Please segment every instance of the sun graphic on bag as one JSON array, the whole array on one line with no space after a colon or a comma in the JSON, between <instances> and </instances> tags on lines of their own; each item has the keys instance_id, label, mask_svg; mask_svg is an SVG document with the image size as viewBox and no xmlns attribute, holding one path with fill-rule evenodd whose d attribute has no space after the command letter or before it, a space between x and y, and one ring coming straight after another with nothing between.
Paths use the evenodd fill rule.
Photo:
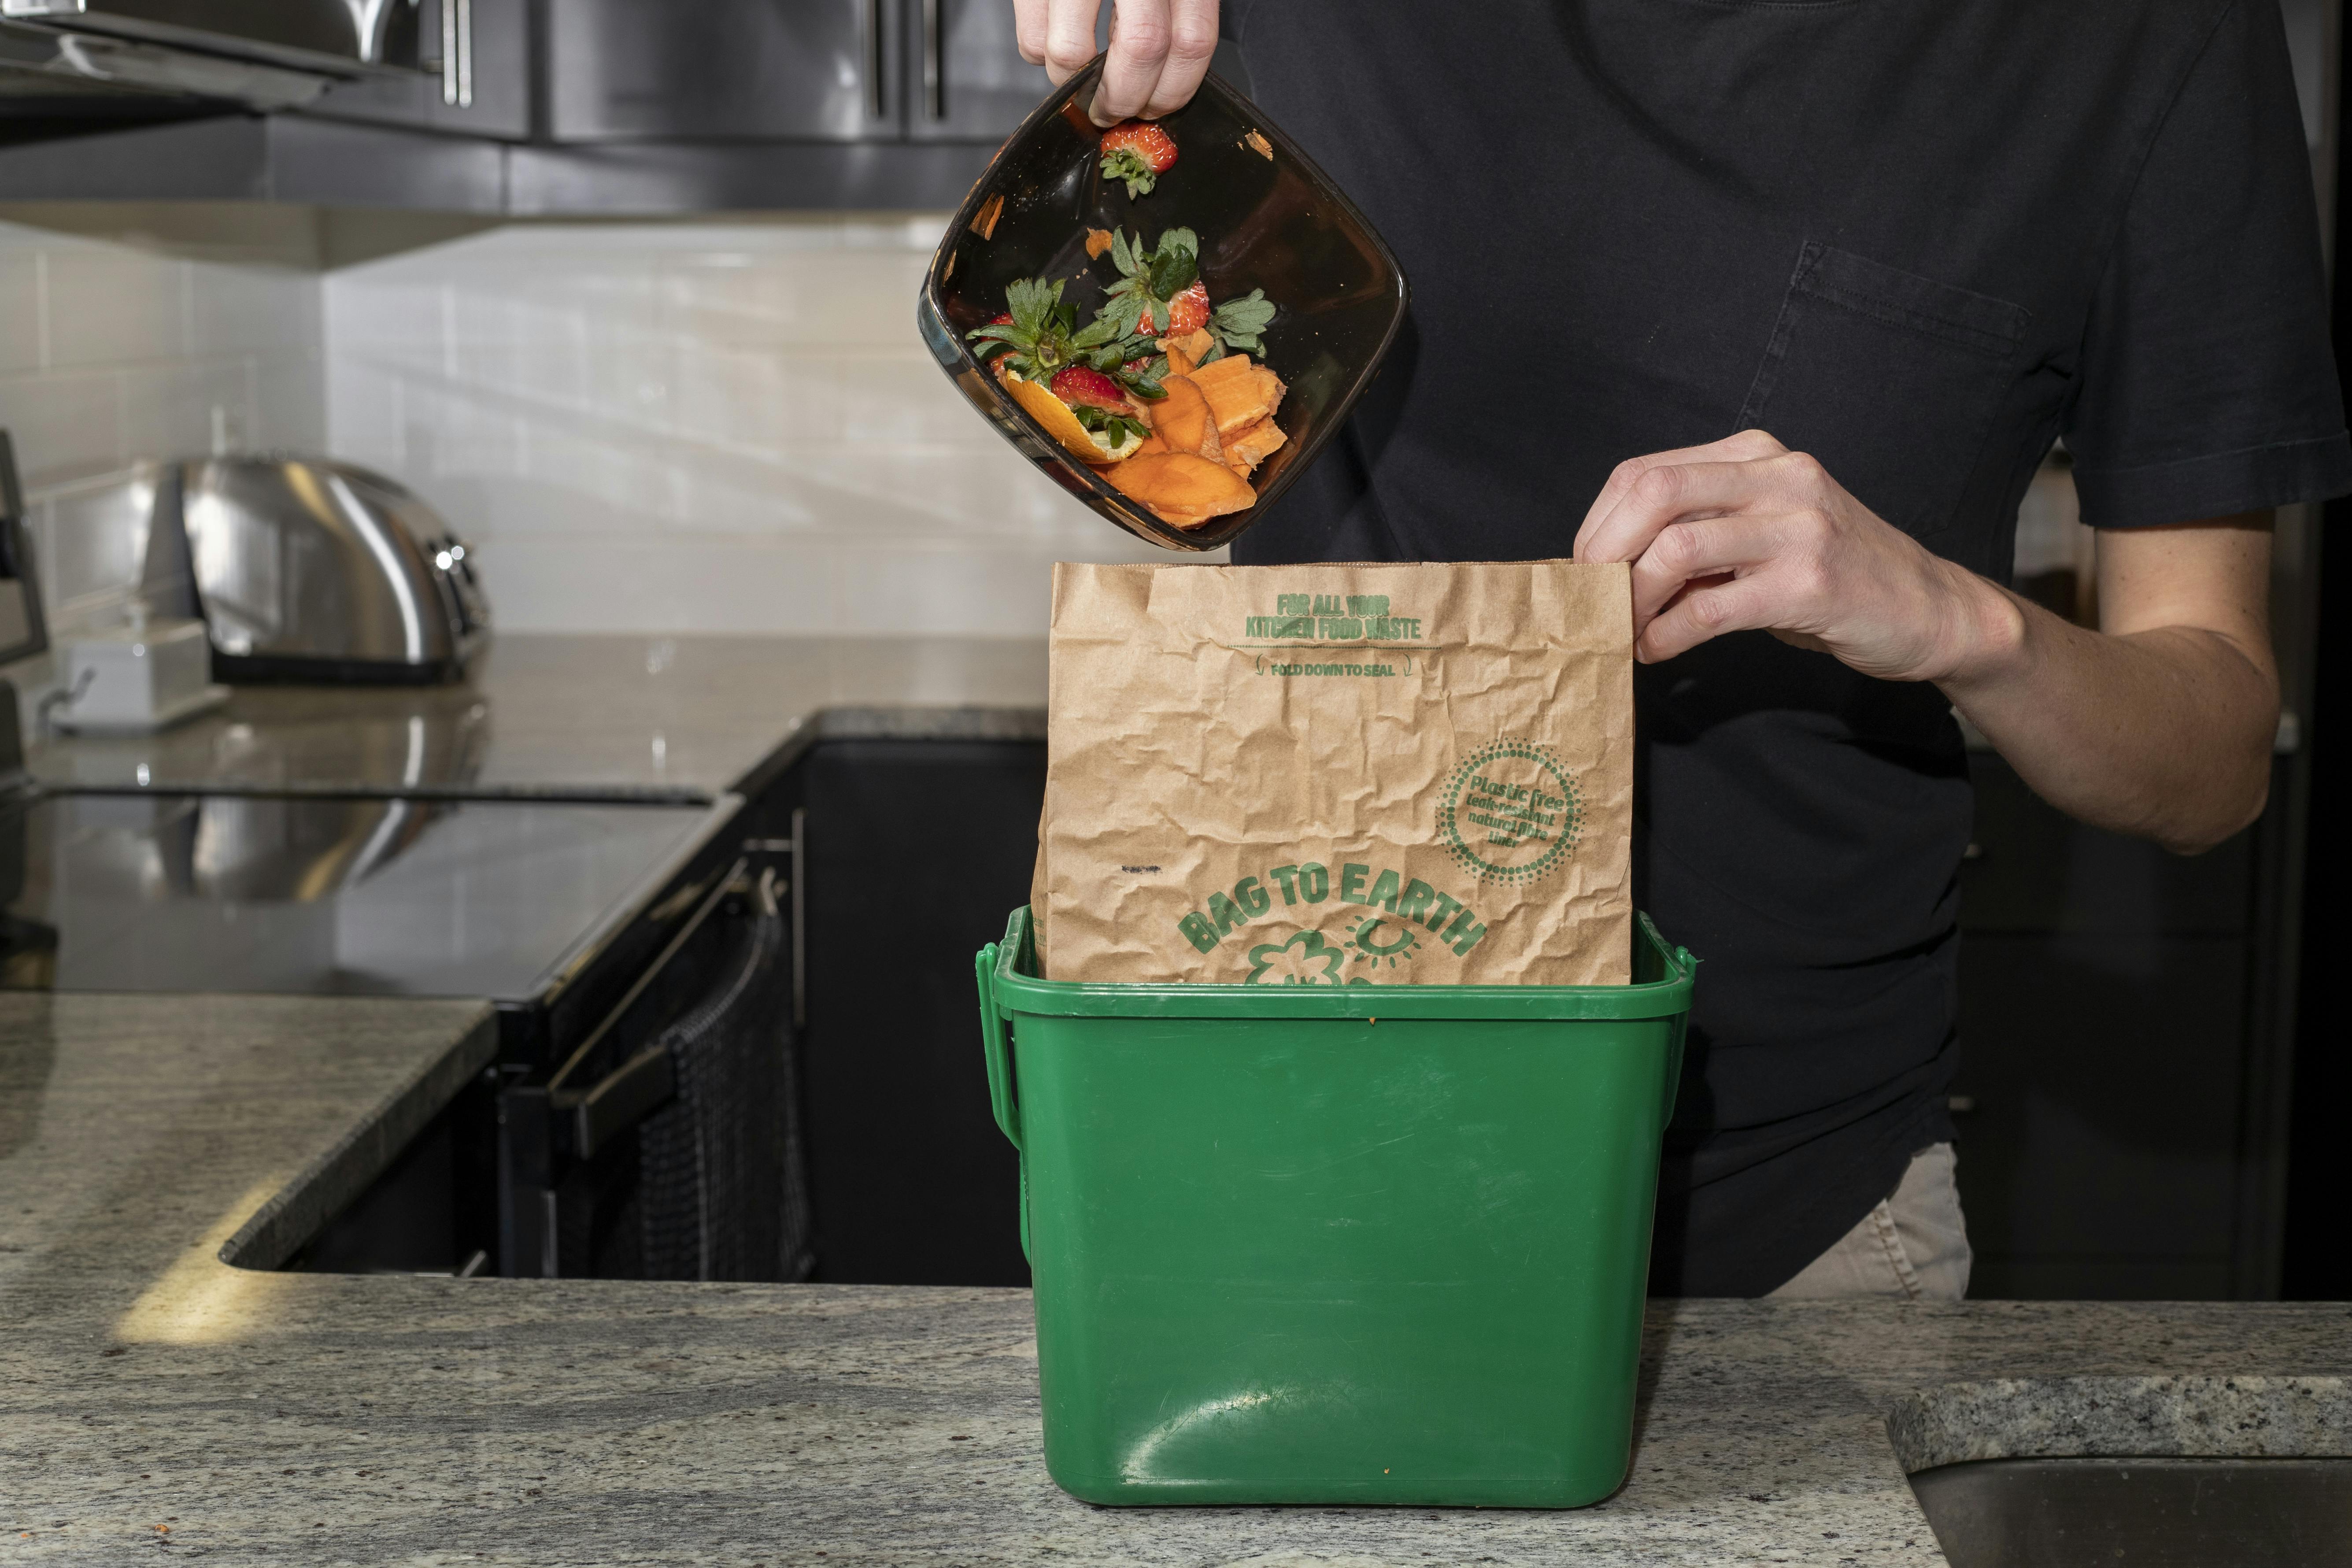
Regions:
<instances>
[{"instance_id":1,"label":"sun graphic on bag","mask_svg":"<svg viewBox=\"0 0 2352 1568\"><path fill-rule=\"evenodd\" d=\"M1360 922L1352 933L1349 945L1356 950L1355 963L1373 964L1376 968L1382 963L1392 968L1412 955L1422 943L1409 923L1382 916L1372 916ZM1382 926L1393 926L1393 935L1382 937Z\"/></svg>"},{"instance_id":2,"label":"sun graphic on bag","mask_svg":"<svg viewBox=\"0 0 2352 1568\"><path fill-rule=\"evenodd\" d=\"M1263 944L1251 949L1248 957L1253 966L1245 983L1255 984L1296 984L1339 985L1346 951L1328 942L1320 932L1306 930L1283 942Z\"/></svg>"}]
</instances>

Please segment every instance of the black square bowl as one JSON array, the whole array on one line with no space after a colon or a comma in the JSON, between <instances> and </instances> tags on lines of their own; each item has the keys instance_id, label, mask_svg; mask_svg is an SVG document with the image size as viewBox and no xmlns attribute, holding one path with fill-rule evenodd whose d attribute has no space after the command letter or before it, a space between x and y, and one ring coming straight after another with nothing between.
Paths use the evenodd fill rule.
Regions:
<instances>
[{"instance_id":1,"label":"black square bowl","mask_svg":"<svg viewBox=\"0 0 2352 1568\"><path fill-rule=\"evenodd\" d=\"M932 260L919 305L919 321L934 356L965 395L1027 458L1094 510L1136 535L1174 551L1211 551L1245 531L1316 458L1370 381L1397 333L1408 303L1409 287L1395 257L1364 217L1297 146L1230 86L1212 74L1188 106L1160 121L1178 145L1178 161L1148 195L1130 200L1123 184L1100 176L1099 131L1085 113L1103 62L1098 58L1051 95L1006 142L963 202ZM1190 531L1165 522L1114 489L1065 448L1004 392L973 353L966 333L1004 310L1007 285L1022 278L1064 279L1081 323L1091 319L1117 275L1108 257L1094 262L1084 249L1088 229L1123 229L1152 245L1163 230L1182 226L1200 236L1200 273L1218 303L1260 288L1277 307L1262 358L1288 385L1275 419L1288 439L1253 475L1256 504ZM1253 131L1272 149L1270 159L1248 142Z\"/></svg>"}]
</instances>

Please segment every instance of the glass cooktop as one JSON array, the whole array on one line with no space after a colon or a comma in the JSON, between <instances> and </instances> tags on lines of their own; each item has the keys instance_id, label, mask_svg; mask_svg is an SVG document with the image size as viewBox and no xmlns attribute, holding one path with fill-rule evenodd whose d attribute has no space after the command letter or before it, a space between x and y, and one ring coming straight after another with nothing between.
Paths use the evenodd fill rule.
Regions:
<instances>
[{"instance_id":1,"label":"glass cooktop","mask_svg":"<svg viewBox=\"0 0 2352 1568\"><path fill-rule=\"evenodd\" d=\"M717 819L710 806L142 794L51 796L0 816L0 985L14 989L363 994L530 999L600 920L689 849Z\"/></svg>"}]
</instances>

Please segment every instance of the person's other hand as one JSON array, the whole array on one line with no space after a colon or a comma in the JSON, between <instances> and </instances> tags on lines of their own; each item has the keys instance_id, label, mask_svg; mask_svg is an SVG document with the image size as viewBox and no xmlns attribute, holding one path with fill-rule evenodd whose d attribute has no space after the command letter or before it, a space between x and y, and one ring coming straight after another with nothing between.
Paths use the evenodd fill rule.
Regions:
<instances>
[{"instance_id":1,"label":"person's other hand","mask_svg":"<svg viewBox=\"0 0 2352 1568\"><path fill-rule=\"evenodd\" d=\"M1809 456L1791 452L1761 430L1746 430L1716 443L1633 458L1619 466L1586 515L1573 550L1580 562L1631 562L1636 653L1643 662L1661 662L1729 630L1763 629L1795 646L1825 651L1866 674L1886 679L1939 680L1964 674L2019 636L2019 611L1991 583L1931 552L1868 510Z\"/></svg>"},{"instance_id":2,"label":"person's other hand","mask_svg":"<svg viewBox=\"0 0 2352 1568\"><path fill-rule=\"evenodd\" d=\"M1129 118L1156 119L1174 111L1191 100L1204 76L1217 42L1220 0L1115 0L1107 61L1089 111L1097 125L1109 126ZM1045 64L1054 83L1063 83L1096 56L1096 26L1103 0L1014 0L1019 50L1025 60Z\"/></svg>"}]
</instances>

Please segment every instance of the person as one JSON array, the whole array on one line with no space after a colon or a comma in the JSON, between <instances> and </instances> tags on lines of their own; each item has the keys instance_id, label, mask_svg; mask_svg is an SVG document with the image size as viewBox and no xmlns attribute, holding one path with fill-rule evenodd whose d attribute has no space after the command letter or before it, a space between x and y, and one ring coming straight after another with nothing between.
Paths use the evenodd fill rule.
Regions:
<instances>
[{"instance_id":1,"label":"person","mask_svg":"<svg viewBox=\"0 0 2352 1568\"><path fill-rule=\"evenodd\" d=\"M1631 563L1637 639L1636 894L1669 937L1703 956L1683 1086L1663 1165L1653 1286L1663 1294L1961 1296L1969 1268L1947 1098L1956 1059L1957 875L1971 826L1963 718L2046 800L2084 822L2194 854L2244 828L2263 808L2280 696L2265 617L2273 509L2352 490L2352 460L2330 348L2311 175L2275 0L1118 0L1095 119L1170 114L1191 97L1221 36L1236 45L1254 100L1351 195L1400 257L1413 289L1408 325L1349 426L1233 555L1237 562L1574 558ZM2068 623L2006 588L2020 498L2060 439L2096 543L2096 631ZM1095 56L1096 0L1015 0L1022 47L1062 79Z\"/></svg>"}]
</instances>

